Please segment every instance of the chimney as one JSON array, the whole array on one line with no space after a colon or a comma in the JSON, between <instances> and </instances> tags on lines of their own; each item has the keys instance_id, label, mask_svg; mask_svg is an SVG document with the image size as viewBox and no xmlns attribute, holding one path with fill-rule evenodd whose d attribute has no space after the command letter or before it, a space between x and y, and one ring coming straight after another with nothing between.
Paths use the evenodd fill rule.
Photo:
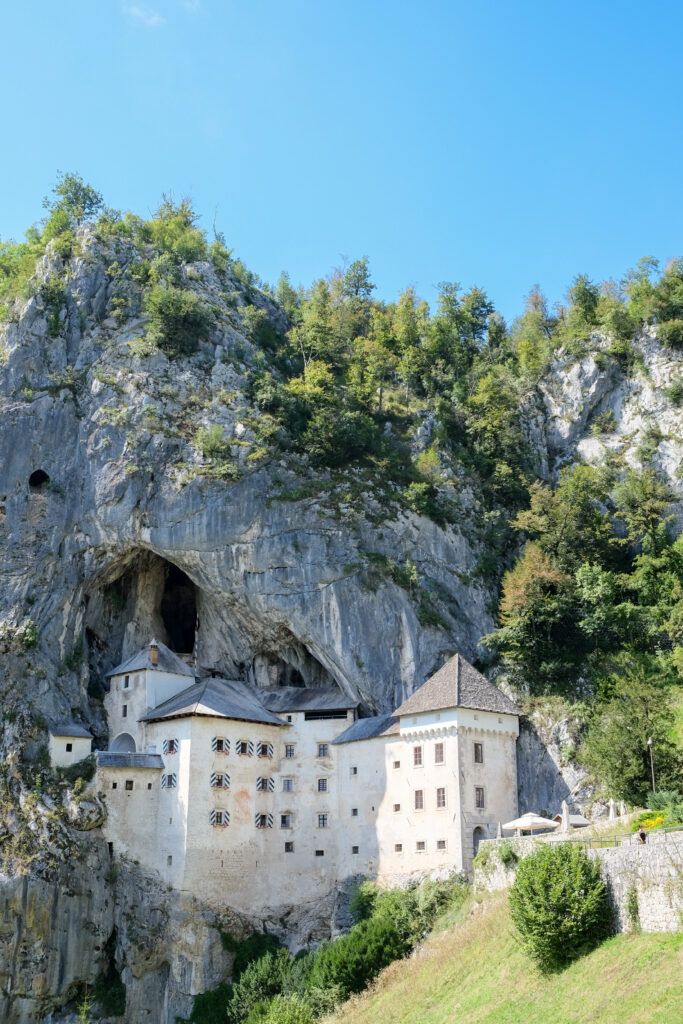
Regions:
<instances>
[{"instance_id":1,"label":"chimney","mask_svg":"<svg viewBox=\"0 0 683 1024\"><path fill-rule=\"evenodd\" d=\"M149 645L149 656L151 664L156 667L158 664L158 655L159 653L157 641L153 638Z\"/></svg>"}]
</instances>

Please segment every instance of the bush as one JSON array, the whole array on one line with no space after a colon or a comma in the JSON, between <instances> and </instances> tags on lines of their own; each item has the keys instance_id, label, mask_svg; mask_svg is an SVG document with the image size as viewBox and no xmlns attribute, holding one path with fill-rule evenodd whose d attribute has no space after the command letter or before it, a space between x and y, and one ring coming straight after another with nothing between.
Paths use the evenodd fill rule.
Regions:
<instances>
[{"instance_id":1,"label":"bush","mask_svg":"<svg viewBox=\"0 0 683 1024\"><path fill-rule=\"evenodd\" d=\"M227 1008L227 1024L242 1024L250 1015L252 1011L258 1004L267 1002L282 991L289 971L290 957L286 949L279 949L275 952L269 952L245 966L241 971L233 985L233 996Z\"/></svg>"},{"instance_id":2,"label":"bush","mask_svg":"<svg viewBox=\"0 0 683 1024\"><path fill-rule=\"evenodd\" d=\"M373 916L379 894L379 890L376 884L366 879L365 879L354 887L349 906L349 909L355 923L368 919Z\"/></svg>"},{"instance_id":3,"label":"bush","mask_svg":"<svg viewBox=\"0 0 683 1024\"><path fill-rule=\"evenodd\" d=\"M509 843L502 843L498 851L500 862L506 867L511 867L518 862L519 859L517 854Z\"/></svg>"},{"instance_id":4,"label":"bush","mask_svg":"<svg viewBox=\"0 0 683 1024\"><path fill-rule=\"evenodd\" d=\"M662 343L671 347L679 347L683 346L683 319L673 319L657 325L657 335Z\"/></svg>"},{"instance_id":5,"label":"bush","mask_svg":"<svg viewBox=\"0 0 683 1024\"><path fill-rule=\"evenodd\" d=\"M314 1024L314 1017L308 1002L303 998L294 994L284 995L278 993L269 1003L256 1006L247 1019L245 1024Z\"/></svg>"},{"instance_id":6,"label":"bush","mask_svg":"<svg viewBox=\"0 0 683 1024\"><path fill-rule=\"evenodd\" d=\"M198 297L193 292L170 285L156 285L145 297L145 310L150 318L146 336L171 357L188 355L196 351L199 343L209 337L211 318L208 310Z\"/></svg>"},{"instance_id":7,"label":"bush","mask_svg":"<svg viewBox=\"0 0 683 1024\"><path fill-rule=\"evenodd\" d=\"M385 967L395 960L403 957L410 947L402 937L393 922L382 915L359 923L347 934L320 949L310 976L310 986L324 989L332 985L338 985L345 996L360 991Z\"/></svg>"},{"instance_id":8,"label":"bush","mask_svg":"<svg viewBox=\"0 0 683 1024\"><path fill-rule=\"evenodd\" d=\"M523 946L543 972L548 972L560 969L601 942L611 932L611 916L605 884L601 876L599 863L589 858L580 846L568 843L542 845L536 852L521 861L510 894L510 909L512 921L520 933Z\"/></svg>"}]
</instances>

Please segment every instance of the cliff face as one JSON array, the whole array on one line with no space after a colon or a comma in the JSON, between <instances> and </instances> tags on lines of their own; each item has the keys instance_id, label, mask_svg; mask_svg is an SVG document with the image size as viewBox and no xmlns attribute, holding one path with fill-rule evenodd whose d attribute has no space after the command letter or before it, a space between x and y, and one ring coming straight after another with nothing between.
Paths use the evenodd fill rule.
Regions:
<instances>
[{"instance_id":1,"label":"cliff face","mask_svg":"<svg viewBox=\"0 0 683 1024\"><path fill-rule=\"evenodd\" d=\"M50 252L39 265L35 293L4 327L0 350L0 647L2 661L3 841L19 823L26 831L25 878L13 874L22 857L5 853L0 971L5 1000L2 1018L15 1024L47 1019L108 968L110 958L128 985L127 1022L165 1022L188 1010L191 994L214 986L226 971L214 917L184 896L164 892L130 868L115 877L96 829L97 820L54 823L49 805L26 800L30 779L8 766L14 750L29 766L39 760L47 721L74 718L90 726L102 746L107 740L101 697L104 672L154 635L189 653L198 619L196 659L199 667L260 685L294 681L312 685L333 681L375 710L391 710L456 649L472 659L482 635L492 630L492 592L474 575L480 510L471 492L447 484L460 509L459 525L444 527L404 510L362 470L333 474L317 471L290 454L268 455L258 444L258 411L247 398L247 370L260 357L245 335L246 289L231 273L219 277L209 262L182 268L185 284L213 309L212 338L193 356L174 362L145 342L133 248L124 241L104 243L80 229L81 255L65 263ZM680 362L648 336L640 341L644 366L636 372L602 370L593 356L576 365L559 359L525 414L541 474L549 476L578 456L596 460L610 447L633 459L655 422L660 431L654 455L680 493L681 414L663 395ZM520 744L520 809L581 793L581 780L550 745L531 729ZM304 941L334 926L335 905L294 911L288 929ZM282 326L282 314L263 293L253 291L248 300ZM212 427L225 442L220 460L200 438ZM613 412L606 434L592 436L590 424L605 410ZM417 569L417 584L390 570L408 562Z\"/></svg>"}]
</instances>

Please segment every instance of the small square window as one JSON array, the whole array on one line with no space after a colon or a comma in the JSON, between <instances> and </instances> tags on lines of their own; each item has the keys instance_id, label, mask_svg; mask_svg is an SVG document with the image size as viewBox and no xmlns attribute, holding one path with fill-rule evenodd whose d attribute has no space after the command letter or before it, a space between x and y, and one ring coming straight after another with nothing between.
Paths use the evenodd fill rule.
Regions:
<instances>
[{"instance_id":1,"label":"small square window","mask_svg":"<svg viewBox=\"0 0 683 1024\"><path fill-rule=\"evenodd\" d=\"M289 841L284 843L284 852L287 853L293 853L294 851L294 843L293 841Z\"/></svg>"},{"instance_id":2,"label":"small square window","mask_svg":"<svg viewBox=\"0 0 683 1024\"><path fill-rule=\"evenodd\" d=\"M293 792L294 788L294 780L291 778L282 778L282 792Z\"/></svg>"},{"instance_id":3,"label":"small square window","mask_svg":"<svg viewBox=\"0 0 683 1024\"><path fill-rule=\"evenodd\" d=\"M444 764L444 746L443 742L436 742L434 749L434 758L435 764Z\"/></svg>"},{"instance_id":4,"label":"small square window","mask_svg":"<svg viewBox=\"0 0 683 1024\"><path fill-rule=\"evenodd\" d=\"M280 828L287 829L291 828L291 816L288 812L280 815Z\"/></svg>"},{"instance_id":5,"label":"small square window","mask_svg":"<svg viewBox=\"0 0 683 1024\"><path fill-rule=\"evenodd\" d=\"M424 810L424 795L423 790L419 790L415 790L414 797L414 802L415 810Z\"/></svg>"},{"instance_id":6,"label":"small square window","mask_svg":"<svg viewBox=\"0 0 683 1024\"><path fill-rule=\"evenodd\" d=\"M396 813L400 812L401 808L401 804L399 803L394 803L393 806L393 812Z\"/></svg>"},{"instance_id":7,"label":"small square window","mask_svg":"<svg viewBox=\"0 0 683 1024\"><path fill-rule=\"evenodd\" d=\"M152 789L152 784L150 781L147 785L147 789L150 790Z\"/></svg>"},{"instance_id":8,"label":"small square window","mask_svg":"<svg viewBox=\"0 0 683 1024\"><path fill-rule=\"evenodd\" d=\"M438 851L445 851L447 847L446 839L441 839L436 841L436 847Z\"/></svg>"},{"instance_id":9,"label":"small square window","mask_svg":"<svg viewBox=\"0 0 683 1024\"><path fill-rule=\"evenodd\" d=\"M356 766L351 766L350 771L350 775L353 776L357 776L358 774L358 767Z\"/></svg>"},{"instance_id":10,"label":"small square window","mask_svg":"<svg viewBox=\"0 0 683 1024\"><path fill-rule=\"evenodd\" d=\"M327 792L328 788L328 782L327 778L318 778L318 792Z\"/></svg>"},{"instance_id":11,"label":"small square window","mask_svg":"<svg viewBox=\"0 0 683 1024\"><path fill-rule=\"evenodd\" d=\"M477 809L485 809L485 796L484 787L475 787L475 805Z\"/></svg>"},{"instance_id":12,"label":"small square window","mask_svg":"<svg viewBox=\"0 0 683 1024\"><path fill-rule=\"evenodd\" d=\"M353 855L357 855L359 852L359 846L352 846L352 850L351 851Z\"/></svg>"},{"instance_id":13,"label":"small square window","mask_svg":"<svg viewBox=\"0 0 683 1024\"><path fill-rule=\"evenodd\" d=\"M126 780L125 783L125 790L128 791L132 791L134 787L134 784L133 780Z\"/></svg>"},{"instance_id":14,"label":"small square window","mask_svg":"<svg viewBox=\"0 0 683 1024\"><path fill-rule=\"evenodd\" d=\"M290 723L292 722L292 716L293 715L289 714L287 716L287 722Z\"/></svg>"},{"instance_id":15,"label":"small square window","mask_svg":"<svg viewBox=\"0 0 683 1024\"><path fill-rule=\"evenodd\" d=\"M236 745L236 751L238 755L245 756L250 756L253 750L253 746L250 752L250 744L246 741L238 741Z\"/></svg>"},{"instance_id":16,"label":"small square window","mask_svg":"<svg viewBox=\"0 0 683 1024\"><path fill-rule=\"evenodd\" d=\"M484 760L483 749L483 743L479 742L474 742L474 762L479 764L483 764Z\"/></svg>"},{"instance_id":17,"label":"small square window","mask_svg":"<svg viewBox=\"0 0 683 1024\"><path fill-rule=\"evenodd\" d=\"M328 828L328 814L324 813L318 815L318 829Z\"/></svg>"},{"instance_id":18,"label":"small square window","mask_svg":"<svg viewBox=\"0 0 683 1024\"><path fill-rule=\"evenodd\" d=\"M73 750L73 744L67 741L66 746L66 752L72 752Z\"/></svg>"},{"instance_id":19,"label":"small square window","mask_svg":"<svg viewBox=\"0 0 683 1024\"><path fill-rule=\"evenodd\" d=\"M401 764L400 760L397 760L393 761L393 770L400 769Z\"/></svg>"},{"instance_id":20,"label":"small square window","mask_svg":"<svg viewBox=\"0 0 683 1024\"><path fill-rule=\"evenodd\" d=\"M263 758L267 758L272 757L273 750L272 745L264 741L262 741L257 744L257 753L259 757Z\"/></svg>"},{"instance_id":21,"label":"small square window","mask_svg":"<svg viewBox=\"0 0 683 1024\"><path fill-rule=\"evenodd\" d=\"M316 857L320 857L324 856L324 850L317 850L315 851L315 855Z\"/></svg>"},{"instance_id":22,"label":"small square window","mask_svg":"<svg viewBox=\"0 0 683 1024\"><path fill-rule=\"evenodd\" d=\"M126 703L122 707L122 716L123 718L127 718L127 714L128 710Z\"/></svg>"},{"instance_id":23,"label":"small square window","mask_svg":"<svg viewBox=\"0 0 683 1024\"><path fill-rule=\"evenodd\" d=\"M129 675L125 675L123 680L122 689L126 690L129 689L130 683L130 677Z\"/></svg>"},{"instance_id":24,"label":"small square window","mask_svg":"<svg viewBox=\"0 0 683 1024\"><path fill-rule=\"evenodd\" d=\"M397 853L402 853L403 849L403 847L401 843L397 843L394 847L394 852Z\"/></svg>"},{"instance_id":25,"label":"small square window","mask_svg":"<svg viewBox=\"0 0 683 1024\"><path fill-rule=\"evenodd\" d=\"M111 785L112 790L116 790L118 785L117 782L113 781Z\"/></svg>"},{"instance_id":26,"label":"small square window","mask_svg":"<svg viewBox=\"0 0 683 1024\"><path fill-rule=\"evenodd\" d=\"M172 866L172 855L168 855L167 858L167 866Z\"/></svg>"},{"instance_id":27,"label":"small square window","mask_svg":"<svg viewBox=\"0 0 683 1024\"><path fill-rule=\"evenodd\" d=\"M446 790L443 786L436 789L436 805L437 809L442 809L446 807Z\"/></svg>"},{"instance_id":28,"label":"small square window","mask_svg":"<svg viewBox=\"0 0 683 1024\"><path fill-rule=\"evenodd\" d=\"M425 852L426 848L426 842L424 841L417 841L416 844L416 851L419 852Z\"/></svg>"},{"instance_id":29,"label":"small square window","mask_svg":"<svg viewBox=\"0 0 683 1024\"><path fill-rule=\"evenodd\" d=\"M329 745L326 743L318 743L318 757L324 758L328 757L329 751Z\"/></svg>"},{"instance_id":30,"label":"small square window","mask_svg":"<svg viewBox=\"0 0 683 1024\"><path fill-rule=\"evenodd\" d=\"M423 763L422 754L422 746L415 746L413 749L413 762L415 767L421 767Z\"/></svg>"},{"instance_id":31,"label":"small square window","mask_svg":"<svg viewBox=\"0 0 683 1024\"><path fill-rule=\"evenodd\" d=\"M215 741L215 748L216 752L224 752L224 739L217 737Z\"/></svg>"},{"instance_id":32,"label":"small square window","mask_svg":"<svg viewBox=\"0 0 683 1024\"><path fill-rule=\"evenodd\" d=\"M294 758L295 754L295 748L293 744L285 744L285 758Z\"/></svg>"},{"instance_id":33,"label":"small square window","mask_svg":"<svg viewBox=\"0 0 683 1024\"><path fill-rule=\"evenodd\" d=\"M358 808L354 807L351 811L352 816L358 816Z\"/></svg>"}]
</instances>

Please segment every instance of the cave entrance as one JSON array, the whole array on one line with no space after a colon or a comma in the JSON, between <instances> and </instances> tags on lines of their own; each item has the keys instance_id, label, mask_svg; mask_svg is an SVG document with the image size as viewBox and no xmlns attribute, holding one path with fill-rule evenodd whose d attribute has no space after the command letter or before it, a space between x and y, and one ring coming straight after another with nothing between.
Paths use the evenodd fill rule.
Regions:
<instances>
[{"instance_id":1,"label":"cave entrance","mask_svg":"<svg viewBox=\"0 0 683 1024\"><path fill-rule=\"evenodd\" d=\"M185 573L172 563L167 563L165 570L165 577L163 593L161 598L160 613L168 639L168 646L177 653L188 654L194 650L197 618L196 586Z\"/></svg>"}]
</instances>

